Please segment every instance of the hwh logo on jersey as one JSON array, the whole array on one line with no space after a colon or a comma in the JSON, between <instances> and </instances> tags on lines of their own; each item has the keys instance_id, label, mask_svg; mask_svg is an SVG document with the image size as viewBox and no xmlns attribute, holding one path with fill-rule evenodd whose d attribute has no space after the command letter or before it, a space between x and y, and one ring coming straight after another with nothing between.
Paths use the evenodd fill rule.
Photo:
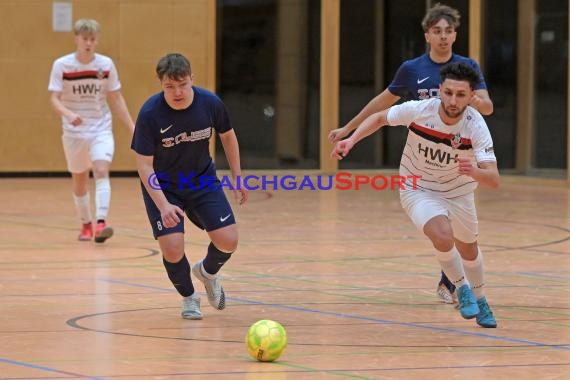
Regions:
<instances>
[{"instance_id":1,"label":"hwh logo on jersey","mask_svg":"<svg viewBox=\"0 0 570 380\"><path fill-rule=\"evenodd\" d=\"M422 147L422 144L418 144L418 152L421 156L423 154L426 159L426 163L431 164L435 161L437 161L441 164L445 163L447 166L451 161L455 162L458 156L458 153L453 156L448 152L439 149L435 149L435 150L430 147Z\"/></svg>"},{"instance_id":2,"label":"hwh logo on jersey","mask_svg":"<svg viewBox=\"0 0 570 380\"><path fill-rule=\"evenodd\" d=\"M73 85L72 88L73 94L86 95L94 95L99 94L102 90L102 88L100 84L81 84L77 85Z\"/></svg>"}]
</instances>

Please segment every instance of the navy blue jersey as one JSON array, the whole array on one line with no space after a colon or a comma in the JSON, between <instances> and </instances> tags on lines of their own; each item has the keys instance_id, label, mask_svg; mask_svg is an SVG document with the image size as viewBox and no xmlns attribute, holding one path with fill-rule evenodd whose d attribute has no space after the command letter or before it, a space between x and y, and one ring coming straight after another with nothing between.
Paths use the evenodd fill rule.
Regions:
<instances>
[{"instance_id":1,"label":"navy blue jersey","mask_svg":"<svg viewBox=\"0 0 570 380\"><path fill-rule=\"evenodd\" d=\"M222 101L213 93L200 87L193 86L194 96L192 103L188 108L181 110L174 110L167 103L162 92L154 95L147 100L142 107L137 118L131 149L142 155L153 156L153 167L155 172L166 173L170 182L174 184L178 183L179 176L186 178L204 175L215 175L215 168L209 150L209 142L213 128L219 133L223 133L232 129L226 108Z\"/></svg>"},{"instance_id":2,"label":"navy blue jersey","mask_svg":"<svg viewBox=\"0 0 570 380\"><path fill-rule=\"evenodd\" d=\"M420 100L435 97L439 97L440 73L441 68L445 65L452 62L465 62L469 64L479 73L481 80L474 90L487 89L483 74L477 62L470 58L455 54L453 54L450 60L444 63L435 63L429 56L429 54L425 54L413 59L405 61L399 68L392 82L387 89L393 94L399 96L405 100Z\"/></svg>"}]
</instances>

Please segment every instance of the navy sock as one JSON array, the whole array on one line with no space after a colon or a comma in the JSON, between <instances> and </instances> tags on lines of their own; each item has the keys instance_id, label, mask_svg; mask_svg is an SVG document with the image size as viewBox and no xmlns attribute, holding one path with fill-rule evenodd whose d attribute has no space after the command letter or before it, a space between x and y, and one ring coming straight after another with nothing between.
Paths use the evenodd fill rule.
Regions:
<instances>
[{"instance_id":1,"label":"navy sock","mask_svg":"<svg viewBox=\"0 0 570 380\"><path fill-rule=\"evenodd\" d=\"M441 283L445 285L451 292L454 292L456 288L456 287L448 278L443 271L441 272L442 276L440 282Z\"/></svg>"},{"instance_id":2,"label":"navy sock","mask_svg":"<svg viewBox=\"0 0 570 380\"><path fill-rule=\"evenodd\" d=\"M203 266L205 271L210 274L216 274L221 268L231 257L231 253L226 253L219 250L215 247L215 245L211 242L208 247L208 251L206 256L203 262Z\"/></svg>"},{"instance_id":3,"label":"navy sock","mask_svg":"<svg viewBox=\"0 0 570 380\"><path fill-rule=\"evenodd\" d=\"M190 276L190 266L185 254L182 259L177 263L172 263L168 262L163 258L163 263L166 269L169 278L176 289L182 297L188 297L194 293L194 288Z\"/></svg>"}]
</instances>

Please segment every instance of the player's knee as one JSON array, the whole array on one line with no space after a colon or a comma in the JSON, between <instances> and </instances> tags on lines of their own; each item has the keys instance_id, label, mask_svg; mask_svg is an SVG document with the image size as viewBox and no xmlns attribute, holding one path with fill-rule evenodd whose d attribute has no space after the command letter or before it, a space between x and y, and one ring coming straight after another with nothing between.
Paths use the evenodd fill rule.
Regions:
<instances>
[{"instance_id":1,"label":"player's knee","mask_svg":"<svg viewBox=\"0 0 570 380\"><path fill-rule=\"evenodd\" d=\"M93 171L93 175L95 179L103 179L108 177L109 175L108 170L105 168L94 166L92 170Z\"/></svg>"},{"instance_id":2,"label":"player's knee","mask_svg":"<svg viewBox=\"0 0 570 380\"><path fill-rule=\"evenodd\" d=\"M440 231L431 235L430 238L435 249L442 252L447 252L451 250L454 246L454 242L453 235L445 232L446 231Z\"/></svg>"},{"instance_id":3,"label":"player's knee","mask_svg":"<svg viewBox=\"0 0 570 380\"><path fill-rule=\"evenodd\" d=\"M237 250L238 242L237 235L234 240L232 237L231 239L220 241L222 242L215 243L216 248L225 253L232 253Z\"/></svg>"},{"instance_id":4,"label":"player's knee","mask_svg":"<svg viewBox=\"0 0 570 380\"><path fill-rule=\"evenodd\" d=\"M184 251L176 248L174 247L162 247L161 251L164 259L169 262L176 263L174 262L179 262L184 256Z\"/></svg>"},{"instance_id":5,"label":"player's knee","mask_svg":"<svg viewBox=\"0 0 570 380\"><path fill-rule=\"evenodd\" d=\"M218 250L227 253L232 253L237 249L238 243L238 230L236 225L232 223L232 225L224 227L220 229L213 231L209 233L211 240Z\"/></svg>"}]
</instances>

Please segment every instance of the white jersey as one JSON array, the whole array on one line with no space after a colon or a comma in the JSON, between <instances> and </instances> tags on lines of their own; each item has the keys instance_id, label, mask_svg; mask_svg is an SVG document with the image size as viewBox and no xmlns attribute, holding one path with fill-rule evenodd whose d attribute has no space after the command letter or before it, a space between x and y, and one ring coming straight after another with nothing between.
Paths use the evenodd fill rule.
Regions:
<instances>
[{"instance_id":1,"label":"white jersey","mask_svg":"<svg viewBox=\"0 0 570 380\"><path fill-rule=\"evenodd\" d=\"M52 68L48 90L54 92L61 92L61 100L65 107L80 115L83 121L79 126L74 126L64 116L62 119L64 135L83 136L89 136L103 132L112 132L112 116L106 101L107 92L119 90L121 86L115 66L111 58L96 53L93 60L87 64L82 64L76 58L76 54L72 53L55 60Z\"/></svg>"},{"instance_id":2,"label":"white jersey","mask_svg":"<svg viewBox=\"0 0 570 380\"><path fill-rule=\"evenodd\" d=\"M405 177L412 176L418 176L417 183L417 189L437 193L446 198L451 198L467 194L474 191L478 184L472 177L458 174L458 163L454 160L458 156L474 158L476 162L496 162L491 135L487 126L481 114L473 108L468 106L459 122L454 125L446 125L441 119L438 112L441 102L440 98L432 98L426 100L410 101L391 107L387 115L388 125L407 125L409 130L407 139L400 163L400 175ZM412 184L410 180L406 180L406 189L411 188Z\"/></svg>"}]
</instances>

